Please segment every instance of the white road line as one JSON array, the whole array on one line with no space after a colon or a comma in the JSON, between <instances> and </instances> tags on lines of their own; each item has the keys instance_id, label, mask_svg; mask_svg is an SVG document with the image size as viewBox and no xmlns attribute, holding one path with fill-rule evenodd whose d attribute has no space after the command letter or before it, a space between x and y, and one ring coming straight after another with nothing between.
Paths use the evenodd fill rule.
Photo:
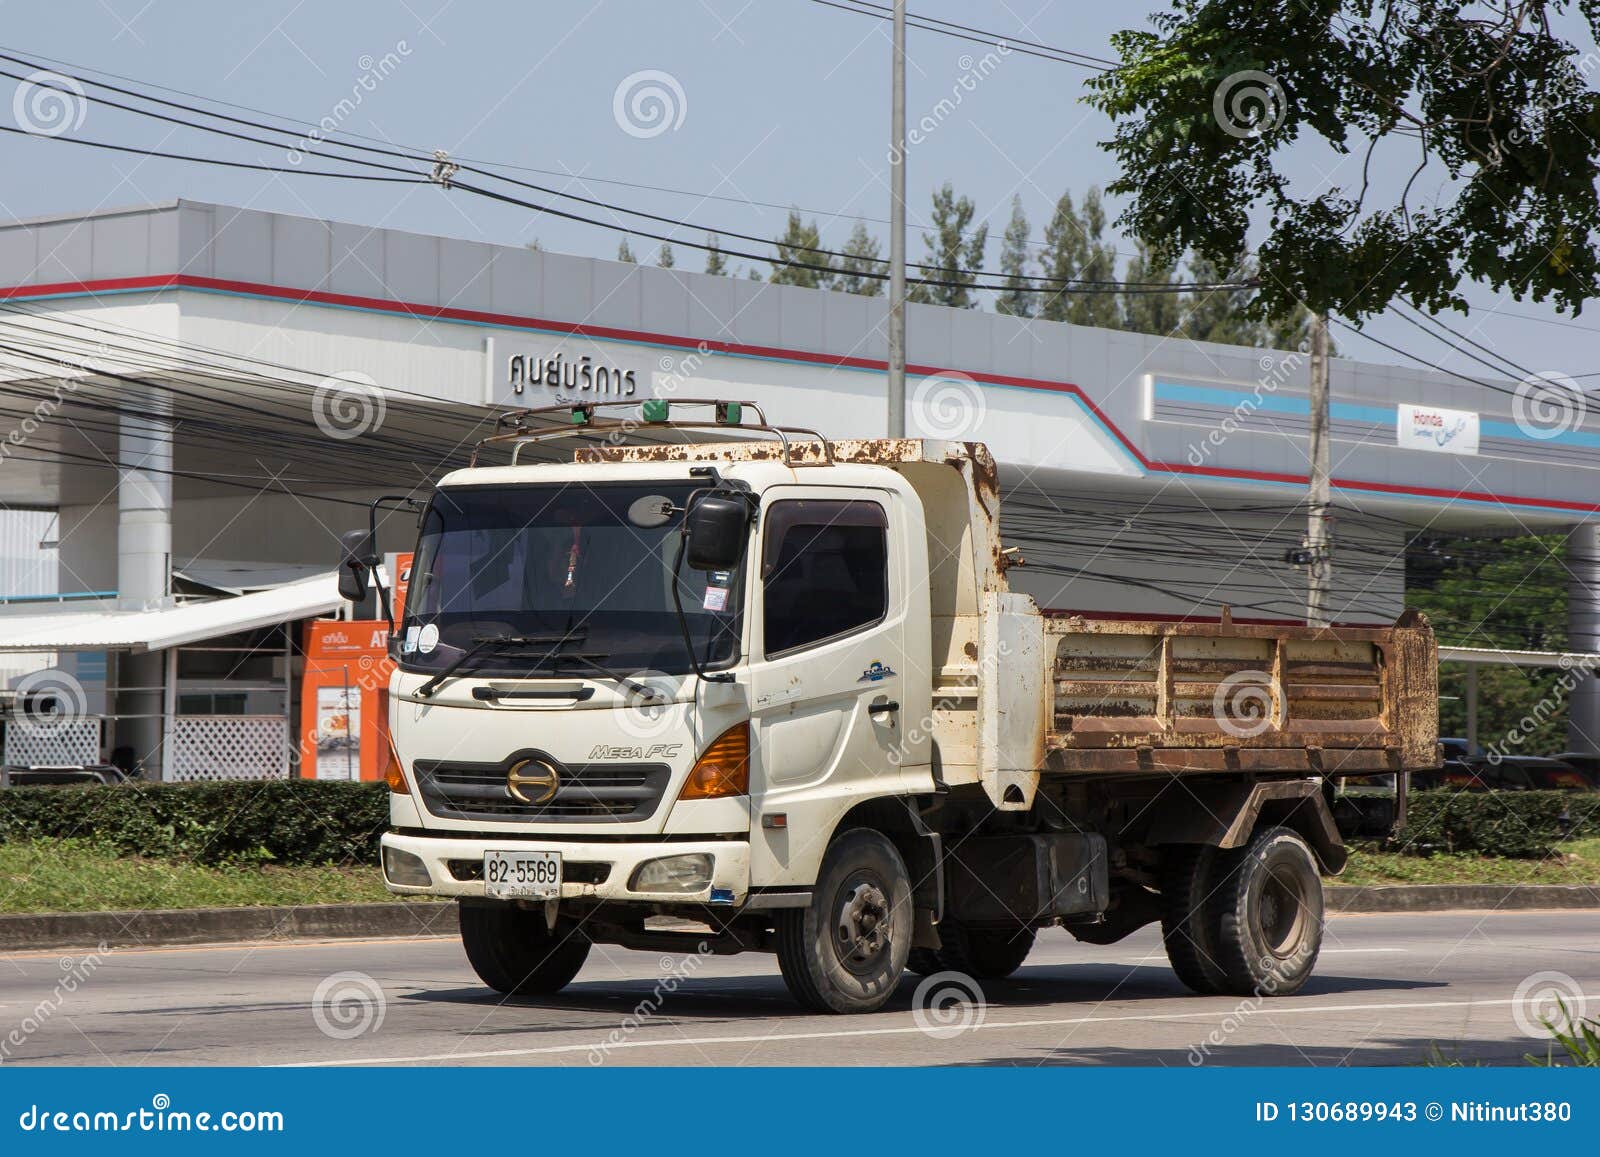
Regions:
<instances>
[{"instance_id":1,"label":"white road line","mask_svg":"<svg viewBox=\"0 0 1600 1157\"><path fill-rule=\"evenodd\" d=\"M1319 953L1319 957L1337 954L1364 954L1393 953L1404 954L1412 951L1406 948L1392 947L1371 947L1369 948L1323 948Z\"/></svg>"},{"instance_id":2,"label":"white road line","mask_svg":"<svg viewBox=\"0 0 1600 1157\"><path fill-rule=\"evenodd\" d=\"M926 1030L914 1025L892 1027L789 1033L661 1039L609 1043L603 1040L592 1043L469 1052L457 1052L334 1061L295 1062L272 1067L333 1067L418 1064L445 1061L613 1051L644 1048L693 1047L724 1044L763 1043L921 1034ZM967 1032L1076 1025L1199 1019L1231 1015L1235 1008L1188 1013L1161 1013L1038 1019L974 1024ZM1274 1001L1272 1016L1510 1006L1520 1002L1515 998L1502 999L1281 1007ZM1600 1001L1600 993L1583 993L1574 999Z\"/></svg>"}]
</instances>

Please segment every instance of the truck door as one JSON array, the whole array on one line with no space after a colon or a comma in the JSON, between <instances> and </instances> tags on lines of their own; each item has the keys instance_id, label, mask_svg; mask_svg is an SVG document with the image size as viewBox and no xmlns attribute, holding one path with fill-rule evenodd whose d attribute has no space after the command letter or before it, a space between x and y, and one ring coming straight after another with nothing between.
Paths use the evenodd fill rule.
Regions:
<instances>
[{"instance_id":1,"label":"truck door","mask_svg":"<svg viewBox=\"0 0 1600 1157\"><path fill-rule=\"evenodd\" d=\"M759 883L784 883L790 866L806 873L805 863L818 860L836 818L862 797L904 793L910 767L927 780L927 607L926 578L918 587L911 584L908 543L925 550L920 517L912 519L901 497L878 489L795 487L770 489L761 515L752 634L751 702L755 753L752 788L763 816L783 813L788 835L764 834L777 877ZM909 644L908 633L920 640L921 658ZM764 855L755 849L758 873Z\"/></svg>"}]
</instances>

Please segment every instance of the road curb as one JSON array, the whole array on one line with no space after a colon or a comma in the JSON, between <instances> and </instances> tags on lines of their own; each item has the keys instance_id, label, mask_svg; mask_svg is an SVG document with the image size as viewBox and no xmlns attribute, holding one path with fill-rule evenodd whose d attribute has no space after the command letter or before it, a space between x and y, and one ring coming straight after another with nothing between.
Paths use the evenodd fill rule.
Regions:
<instances>
[{"instance_id":1,"label":"road curb","mask_svg":"<svg viewBox=\"0 0 1600 1157\"><path fill-rule=\"evenodd\" d=\"M116 948L255 941L455 935L458 931L457 905L449 902L380 902L279 907L255 907L11 915L0 915L0 951L86 947Z\"/></svg>"},{"instance_id":2,"label":"road curb","mask_svg":"<svg viewBox=\"0 0 1600 1157\"><path fill-rule=\"evenodd\" d=\"M415 936L452 936L458 933L457 905L449 902L396 902L297 906L13 915L0 915L0 951L94 947L119 948L278 940L388 938ZM1327 888L1327 911L1341 913L1384 913L1462 910L1600 909L1600 886L1522 885L1415 885L1411 886L1335 886Z\"/></svg>"},{"instance_id":3,"label":"road curb","mask_svg":"<svg viewBox=\"0 0 1600 1157\"><path fill-rule=\"evenodd\" d=\"M1333 886L1326 889L1327 911L1347 913L1424 912L1455 910L1487 910L1572 909L1600 907L1600 886L1532 885L1398 885L1394 886Z\"/></svg>"}]
</instances>

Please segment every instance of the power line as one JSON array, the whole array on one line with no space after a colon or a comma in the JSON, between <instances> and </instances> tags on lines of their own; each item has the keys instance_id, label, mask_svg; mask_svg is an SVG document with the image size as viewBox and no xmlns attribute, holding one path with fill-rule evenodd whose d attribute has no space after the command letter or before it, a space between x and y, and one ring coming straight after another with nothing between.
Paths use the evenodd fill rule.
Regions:
<instances>
[{"instance_id":1,"label":"power line","mask_svg":"<svg viewBox=\"0 0 1600 1157\"><path fill-rule=\"evenodd\" d=\"M907 26L969 42L997 47L1003 44L1012 52L1102 72L1118 67L1116 62L1054 47L914 14L907 14ZM859 3L840 3L835 0L811 0L820 5L877 19L889 18L882 5Z\"/></svg>"},{"instance_id":2,"label":"power line","mask_svg":"<svg viewBox=\"0 0 1600 1157\"><path fill-rule=\"evenodd\" d=\"M960 269L919 263L915 267L947 276L912 278L914 284L937 288L1060 294L1103 292L1130 294L1167 294L1253 287L1254 282L1132 282L998 273L994 271ZM700 225L554 189L483 170L474 170L491 179L620 213L717 236L730 236L855 263L852 274L869 280L888 281L891 274L858 266L888 264L830 249L784 243L723 228ZM828 274L839 272L832 265L783 260L670 235L632 228L517 198L453 179L446 186L550 215L618 232L760 262ZM67 136L54 138L84 145L184 161L278 172L415 183L427 179L421 175L390 178L254 164L141 149ZM155 97L88 77L60 74L70 79L155 103L285 136L288 130ZM269 140L98 97L99 102L139 116L270 147L283 147L283 142ZM306 149L325 160L403 174L408 171L398 166L352 157L336 157ZM413 157L395 150L338 142L325 142L337 146L431 165L433 158ZM37 62L0 52L0 58L32 67ZM27 79L1 69L0 74L22 82ZM73 95L71 91L47 83L40 86ZM1005 278L999 283L981 282L979 278ZM5 128L10 132L31 135L20 129ZM1018 280L1038 284L1017 285Z\"/></svg>"}]
</instances>

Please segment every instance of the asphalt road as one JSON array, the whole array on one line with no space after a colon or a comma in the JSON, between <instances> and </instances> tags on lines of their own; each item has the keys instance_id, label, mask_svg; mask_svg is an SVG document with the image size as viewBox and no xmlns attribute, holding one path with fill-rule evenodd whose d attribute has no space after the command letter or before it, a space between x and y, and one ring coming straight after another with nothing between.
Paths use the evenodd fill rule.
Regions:
<instances>
[{"instance_id":1,"label":"asphalt road","mask_svg":"<svg viewBox=\"0 0 1600 1157\"><path fill-rule=\"evenodd\" d=\"M1150 928L1111 948L1080 945L1063 931L1044 932L1028 964L1008 982L986 982L982 1002L943 1006L944 1018L916 1009L918 979L909 975L887 1010L862 1018L804 1015L790 1002L771 956L676 957L598 947L575 983L554 1000L503 1000L477 983L455 939L314 942L112 951L99 958L62 952L0 955L0 1061L9 1064L165 1064L868 1065L1226 1064L1411 1065L1424 1061L1435 1046L1462 1060L1513 1061L1544 1046L1524 1033L1516 1017L1537 1022L1538 1008L1519 988L1548 992L1551 984L1578 988L1591 1015L1600 1012L1600 912L1575 911L1335 916L1315 978L1298 996L1265 1000L1189 996L1167 968L1157 935Z\"/></svg>"}]
</instances>

